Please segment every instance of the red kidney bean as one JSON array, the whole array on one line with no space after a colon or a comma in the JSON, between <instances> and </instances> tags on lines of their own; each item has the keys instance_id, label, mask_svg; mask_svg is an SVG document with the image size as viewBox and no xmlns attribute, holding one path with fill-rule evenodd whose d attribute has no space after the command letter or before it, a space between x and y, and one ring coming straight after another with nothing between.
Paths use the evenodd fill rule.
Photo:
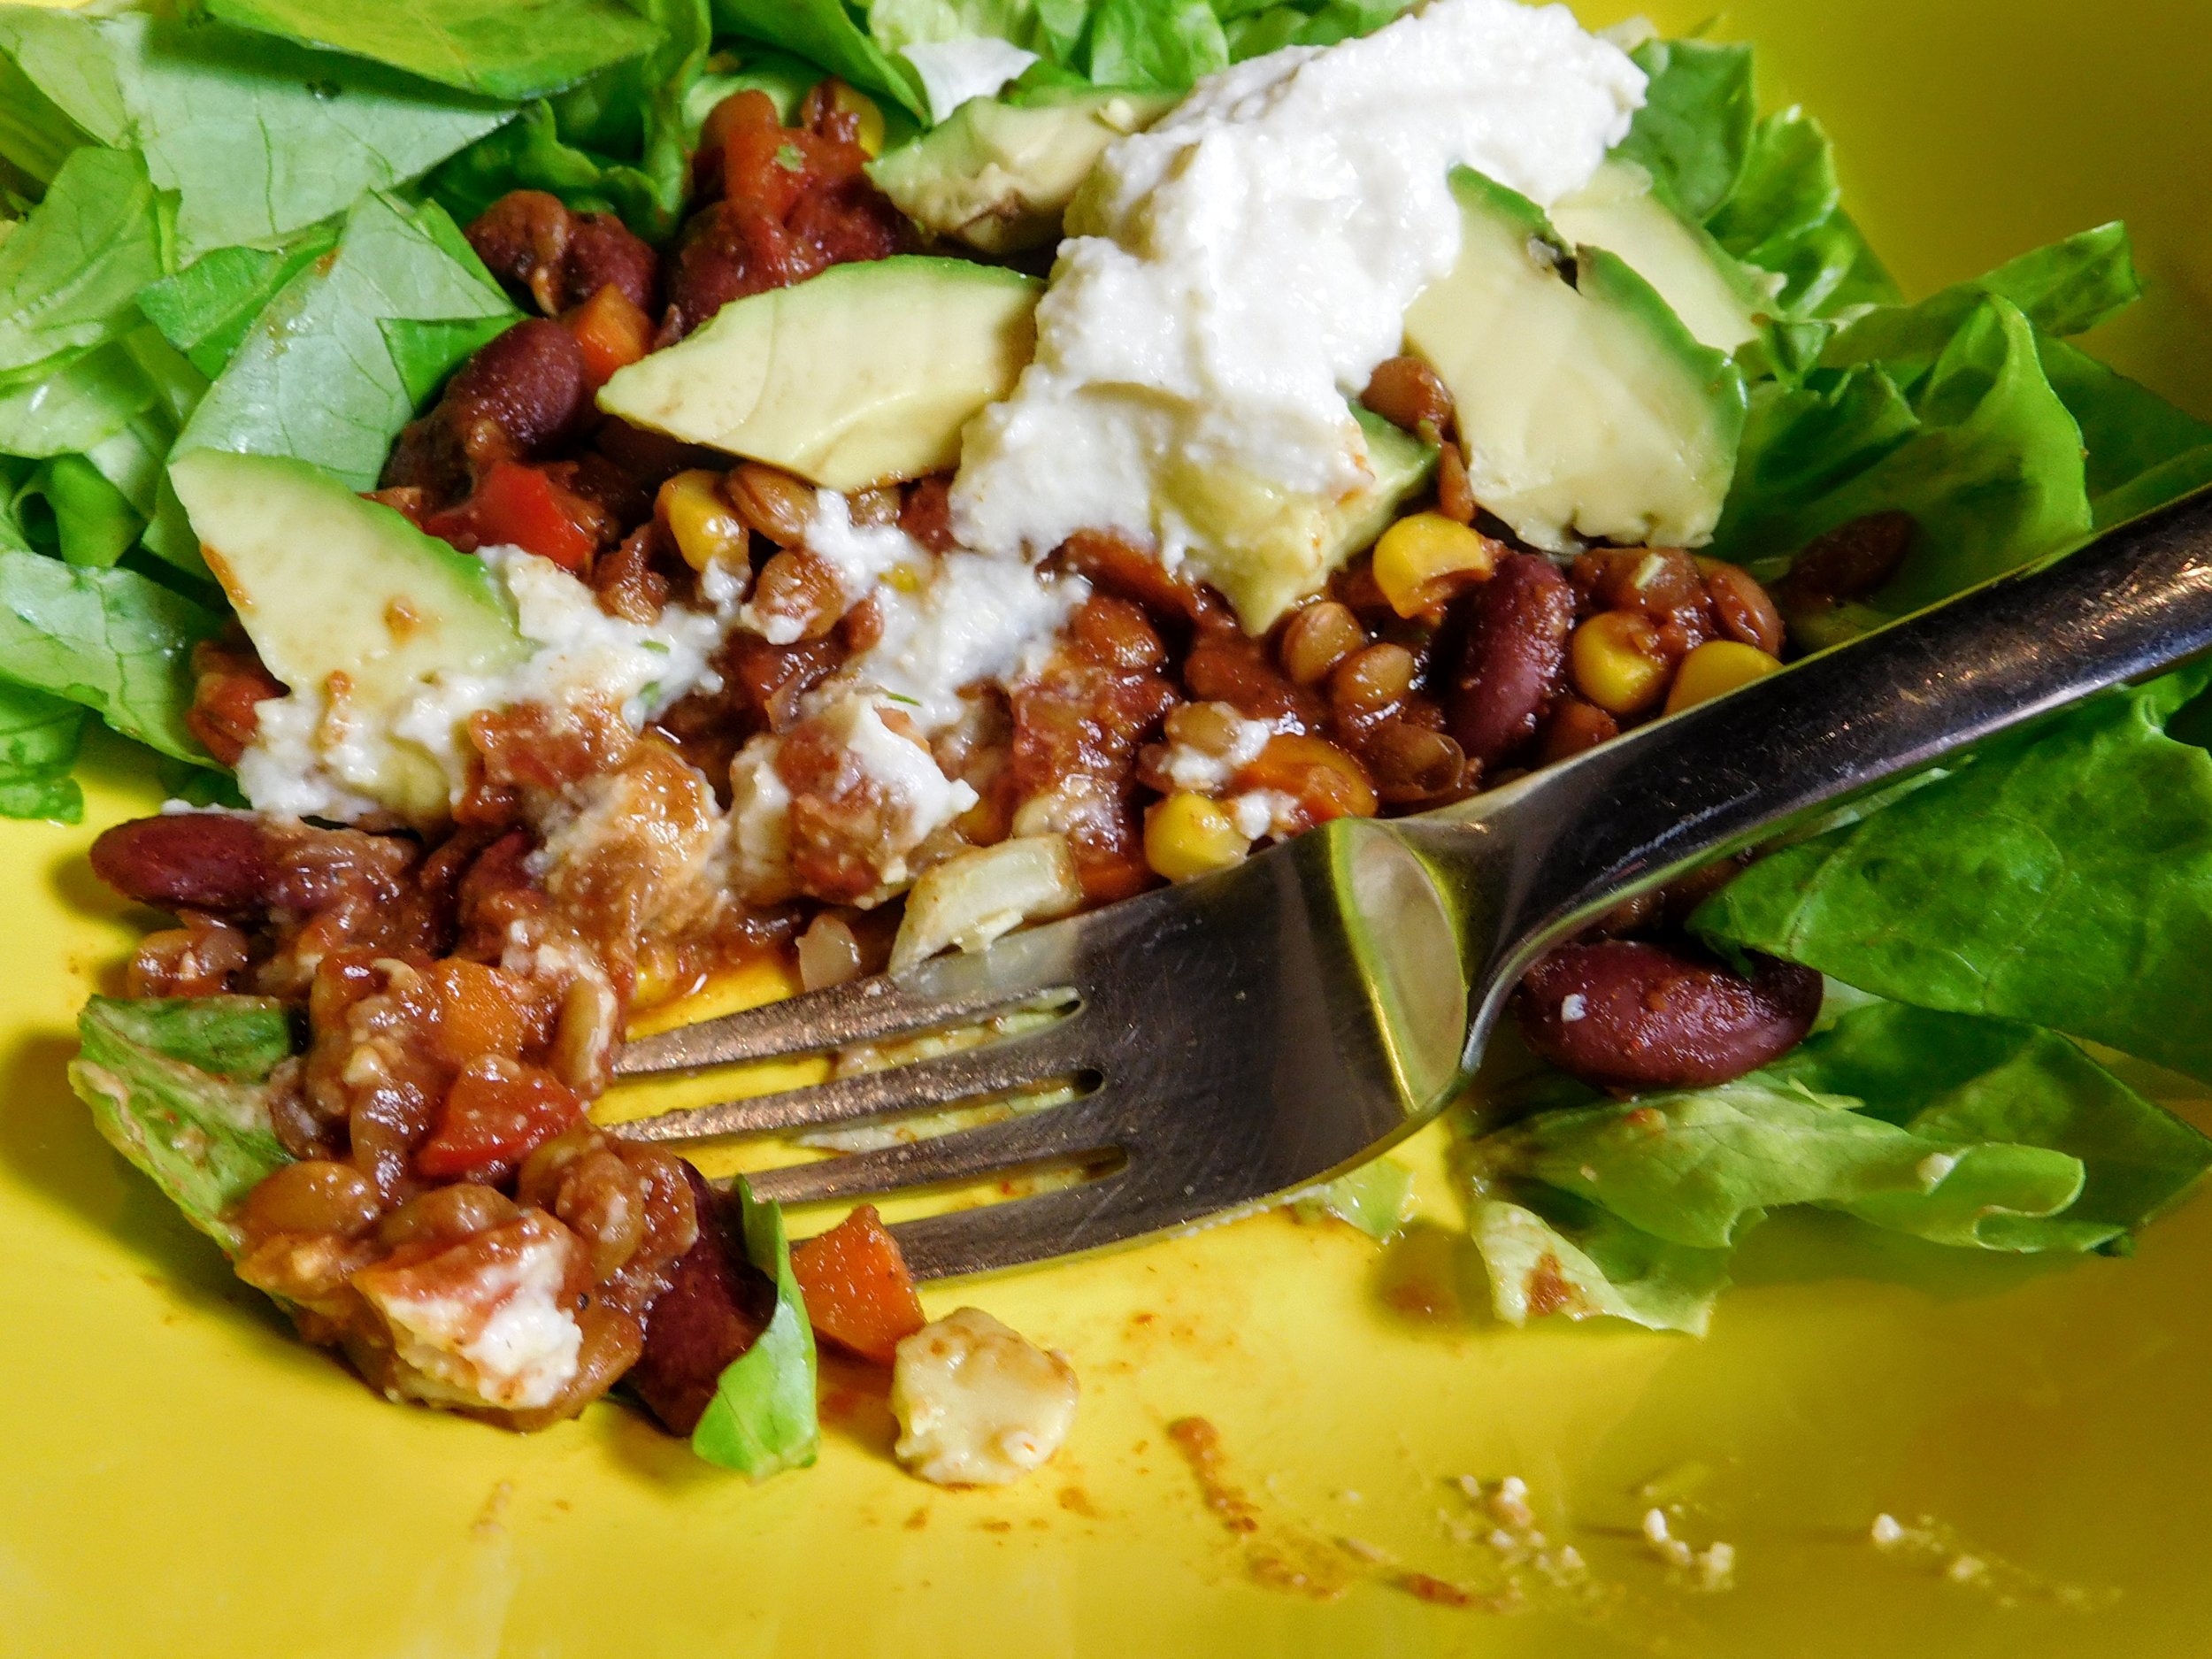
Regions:
<instances>
[{"instance_id":1,"label":"red kidney bean","mask_svg":"<svg viewBox=\"0 0 2212 1659\"><path fill-rule=\"evenodd\" d=\"M1916 519L1909 512L1891 511L1863 516L1815 539L1800 552L1785 579L1777 586L1777 595L1789 610L1819 609L1861 597L1877 589L1893 575L1909 550L1918 528Z\"/></svg>"},{"instance_id":2,"label":"red kidney bean","mask_svg":"<svg viewBox=\"0 0 2212 1659\"><path fill-rule=\"evenodd\" d=\"M655 343L662 347L685 336L732 300L796 282L825 267L818 250L791 236L779 219L754 203L722 201L695 214L683 227L668 276L667 310Z\"/></svg>"},{"instance_id":3,"label":"red kidney bean","mask_svg":"<svg viewBox=\"0 0 2212 1659\"><path fill-rule=\"evenodd\" d=\"M640 309L649 312L655 305L659 259L655 250L611 214L591 213L579 216L570 246L565 272L564 308L585 303L606 286L613 286Z\"/></svg>"},{"instance_id":4,"label":"red kidney bean","mask_svg":"<svg viewBox=\"0 0 2212 1659\"><path fill-rule=\"evenodd\" d=\"M610 214L573 212L549 192L523 190L503 196L467 227L466 236L478 256L495 274L526 291L549 317L589 299L601 287L612 284L643 310L653 308L659 262L654 250Z\"/></svg>"},{"instance_id":5,"label":"red kidney bean","mask_svg":"<svg viewBox=\"0 0 2212 1659\"><path fill-rule=\"evenodd\" d=\"M647 1310L643 1349L627 1379L641 1397L670 1432L688 1435L712 1399L720 1372L756 1342L775 1311L774 1285L733 1246L720 1220L720 1198L692 1166L685 1165L700 1224L695 1241L673 1264L667 1285Z\"/></svg>"},{"instance_id":6,"label":"red kidney bean","mask_svg":"<svg viewBox=\"0 0 2212 1659\"><path fill-rule=\"evenodd\" d=\"M439 402L427 414L403 427L379 480L383 489L419 488L430 510L448 508L468 495L477 475L498 461L524 459L551 449L573 431L589 410L588 379L582 350L566 327L549 319L529 319L516 325L481 347L457 373Z\"/></svg>"},{"instance_id":7,"label":"red kidney bean","mask_svg":"<svg viewBox=\"0 0 2212 1659\"><path fill-rule=\"evenodd\" d=\"M231 814L195 812L146 818L111 827L95 841L88 856L96 874L126 897L165 910L188 909L228 913L251 910L262 904L273 874L271 851L263 828L256 819Z\"/></svg>"},{"instance_id":8,"label":"red kidney bean","mask_svg":"<svg viewBox=\"0 0 2212 1659\"><path fill-rule=\"evenodd\" d=\"M1626 1091L1706 1086L1732 1080L1785 1053L1804 1037L1821 1005L1823 978L1812 970L1762 956L1748 979L1710 961L1647 941L1609 941L1562 946L1533 967L1518 990L1515 1011L1529 1047L1555 1064L1597 1087Z\"/></svg>"},{"instance_id":9,"label":"red kidney bean","mask_svg":"<svg viewBox=\"0 0 2212 1659\"><path fill-rule=\"evenodd\" d=\"M472 460L480 465L494 458L520 458L542 454L571 432L588 406L587 374L581 349L570 331L548 319L531 319L514 326L480 349L455 376L442 400ZM495 444L503 452L488 452Z\"/></svg>"},{"instance_id":10,"label":"red kidney bean","mask_svg":"<svg viewBox=\"0 0 2212 1659\"><path fill-rule=\"evenodd\" d=\"M1501 562L1493 579L1476 589L1471 600L1471 619L1448 703L1448 730L1470 760L1492 769L1533 737L1562 686L1567 644L1574 618L1574 595L1567 581L1549 561L1538 556L1514 554Z\"/></svg>"}]
</instances>

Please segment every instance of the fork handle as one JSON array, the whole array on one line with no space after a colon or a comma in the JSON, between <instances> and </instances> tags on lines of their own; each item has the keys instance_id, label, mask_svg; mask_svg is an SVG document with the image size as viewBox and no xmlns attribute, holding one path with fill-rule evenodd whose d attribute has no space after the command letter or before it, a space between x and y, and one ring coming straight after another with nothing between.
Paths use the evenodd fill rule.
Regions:
<instances>
[{"instance_id":1,"label":"fork handle","mask_svg":"<svg viewBox=\"0 0 2212 1659\"><path fill-rule=\"evenodd\" d=\"M2212 489L2115 528L2076 550L1982 587L1532 779L1525 787L1544 792L1543 819L1562 826L1555 840L1522 836L1514 850L1517 918L1500 933L1494 959L1479 967L1518 978L1512 957L1525 963L1623 889L1648 886L1686 865L2096 691L2167 666L2212 646ZM1473 820L1485 816L1479 798L1456 811Z\"/></svg>"}]
</instances>

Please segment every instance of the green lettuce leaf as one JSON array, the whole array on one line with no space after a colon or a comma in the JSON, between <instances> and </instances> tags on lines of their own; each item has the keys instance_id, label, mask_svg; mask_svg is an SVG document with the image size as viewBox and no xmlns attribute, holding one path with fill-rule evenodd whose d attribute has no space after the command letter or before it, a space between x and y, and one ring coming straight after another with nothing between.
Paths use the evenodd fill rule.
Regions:
<instances>
[{"instance_id":1,"label":"green lettuce leaf","mask_svg":"<svg viewBox=\"0 0 2212 1659\"><path fill-rule=\"evenodd\" d=\"M1548 1313L1616 1317L1658 1329L1702 1330L1736 1241L1771 1208L1809 1204L1946 1246L2014 1253L2124 1250L2132 1232L2177 1203L2212 1164L2212 1141L2135 1092L2063 1036L2020 1023L1867 1001L1777 1063L1730 1085L1613 1102L1556 1079L1525 1093L1532 1114L1469 1148L1472 1233L1490 1271L1495 1313L1511 1325Z\"/></svg>"},{"instance_id":2,"label":"green lettuce leaf","mask_svg":"<svg viewBox=\"0 0 2212 1659\"><path fill-rule=\"evenodd\" d=\"M82 820L82 793L71 777L88 715L83 708L42 693L0 681L0 818L50 819L73 824Z\"/></svg>"},{"instance_id":3,"label":"green lettuce leaf","mask_svg":"<svg viewBox=\"0 0 2212 1659\"><path fill-rule=\"evenodd\" d=\"M1290 45L1325 46L1373 32L1405 10L1410 0L1328 0L1313 9L1299 4L1275 4L1239 16L1226 8L1217 8L1217 13L1229 19L1224 27L1231 62L1240 62Z\"/></svg>"},{"instance_id":4,"label":"green lettuce leaf","mask_svg":"<svg viewBox=\"0 0 2212 1659\"><path fill-rule=\"evenodd\" d=\"M1728 252L1784 280L1778 303L1786 315L1830 319L1860 305L1893 303L1901 298L1896 285L1844 209L1831 144L1819 124L1800 109L1791 107L1756 124L1732 191L1709 217L1708 227Z\"/></svg>"},{"instance_id":5,"label":"green lettuce leaf","mask_svg":"<svg viewBox=\"0 0 2212 1659\"><path fill-rule=\"evenodd\" d=\"M143 323L115 341L89 349L61 353L29 368L0 375L0 453L35 458L96 450L150 411L165 411L180 419L205 388L204 379L149 325Z\"/></svg>"},{"instance_id":6,"label":"green lettuce leaf","mask_svg":"<svg viewBox=\"0 0 2212 1659\"><path fill-rule=\"evenodd\" d=\"M1229 47L1220 22L1207 0L1096 0L1082 52L1081 67L1094 83L1102 86L1179 90L1230 63Z\"/></svg>"},{"instance_id":7,"label":"green lettuce leaf","mask_svg":"<svg viewBox=\"0 0 2212 1659\"><path fill-rule=\"evenodd\" d=\"M1754 1075L1731 1084L1541 1112L1478 1143L1484 1168L1509 1178L1536 1181L1601 1206L1630 1226L1667 1243L1708 1251L1728 1249L1770 1209L1797 1203L1841 1209L1883 1225L1950 1241L2000 1248L1977 1227L1983 1217L2045 1218L2069 1207L2083 1190L2081 1161L2055 1149L1994 1142L1967 1144L1932 1138L1855 1110L1859 1102Z\"/></svg>"},{"instance_id":8,"label":"green lettuce leaf","mask_svg":"<svg viewBox=\"0 0 2212 1659\"><path fill-rule=\"evenodd\" d=\"M449 373L492 330L470 329L409 336L410 362L406 374L396 360L387 326L396 322L503 324L518 315L505 296L450 255L425 216L442 213L434 204L413 211L389 195L372 194L349 213L334 256L300 271L257 319L177 440L178 452L201 448L290 457L323 467L357 489L373 488L397 432L417 407L410 390L430 377L419 353L428 341L443 340Z\"/></svg>"},{"instance_id":9,"label":"green lettuce leaf","mask_svg":"<svg viewBox=\"0 0 2212 1659\"><path fill-rule=\"evenodd\" d=\"M919 121L928 119L917 77L882 50L839 0L711 0L714 29L800 55L867 93L887 100Z\"/></svg>"},{"instance_id":10,"label":"green lettuce leaf","mask_svg":"<svg viewBox=\"0 0 2212 1659\"><path fill-rule=\"evenodd\" d=\"M2016 305L1987 294L1979 299L1906 409L1904 391L1878 366L1858 369L1825 388L1781 388L1762 396L1747 428L1743 461L1714 545L1721 556L1745 563L1793 553L1816 537L1866 514L1893 509L1913 513L1921 531L1900 573L1870 601L1875 611L1893 616L1933 603L2081 539L2093 526L2080 428L2044 373L2036 330Z\"/></svg>"},{"instance_id":11,"label":"green lettuce leaf","mask_svg":"<svg viewBox=\"0 0 2212 1659\"><path fill-rule=\"evenodd\" d=\"M1516 1328L1536 1317L1557 1314L1573 1320L1608 1316L1654 1329L1701 1335L1708 1330L1714 1301L1728 1283L1729 1250L1686 1248L1642 1233L1596 1205L1582 1203L1565 1194L1531 1186L1518 1194L1526 1203L1489 1194L1476 1195L1470 1215L1471 1233L1489 1276L1494 1316Z\"/></svg>"},{"instance_id":12,"label":"green lettuce leaf","mask_svg":"<svg viewBox=\"0 0 2212 1659\"><path fill-rule=\"evenodd\" d=\"M2200 421L2064 341L2046 338L2039 342L2043 365L2054 388L2078 426L2087 454L2086 481L2095 526L2100 529L2130 519L2212 481L2212 425Z\"/></svg>"},{"instance_id":13,"label":"green lettuce leaf","mask_svg":"<svg viewBox=\"0 0 2212 1659\"><path fill-rule=\"evenodd\" d=\"M2212 1023L2203 1017L2201 983L2212 954L2212 754L2168 735L2167 725L2206 682L2200 668L2094 698L2024 733L1985 746L1974 759L1856 822L1770 855L1700 908L1692 925L1717 946L1763 951L1808 964L1875 995L1929 1008L2021 1020L2052 1028L2212 1081Z\"/></svg>"},{"instance_id":14,"label":"green lettuce leaf","mask_svg":"<svg viewBox=\"0 0 2212 1659\"><path fill-rule=\"evenodd\" d=\"M0 373L21 370L63 352L95 347L119 337L141 321L134 301L138 289L167 274L167 211L137 155L88 145L73 152L60 168L39 206L0 249Z\"/></svg>"},{"instance_id":15,"label":"green lettuce leaf","mask_svg":"<svg viewBox=\"0 0 2212 1659\"><path fill-rule=\"evenodd\" d=\"M253 322L296 273L335 248L339 228L334 224L312 227L273 250L232 246L210 252L184 269L140 289L136 298L140 311L199 372L211 380L221 373Z\"/></svg>"},{"instance_id":16,"label":"green lettuce leaf","mask_svg":"<svg viewBox=\"0 0 2212 1659\"><path fill-rule=\"evenodd\" d=\"M791 1264L788 1242L779 1205L755 1202L741 1177L734 1187L747 1258L774 1279L778 1302L769 1325L751 1348L723 1371L713 1398L692 1432L692 1448L703 1459L758 1480L786 1469L809 1466L815 1462L820 1441L816 1398L816 1354L812 1331Z\"/></svg>"},{"instance_id":17,"label":"green lettuce leaf","mask_svg":"<svg viewBox=\"0 0 2212 1659\"><path fill-rule=\"evenodd\" d=\"M532 99L570 86L593 73L649 51L659 37L650 23L621 0L413 0L365 5L355 0L205 0L209 12L233 25L389 65L434 82L503 100Z\"/></svg>"},{"instance_id":18,"label":"green lettuce leaf","mask_svg":"<svg viewBox=\"0 0 2212 1659\"><path fill-rule=\"evenodd\" d=\"M1642 165L1674 204L1696 220L1709 220L1734 193L1745 172L1755 123L1752 48L1743 44L1654 40L1631 54L1649 79L1645 104L1616 155Z\"/></svg>"},{"instance_id":19,"label":"green lettuce leaf","mask_svg":"<svg viewBox=\"0 0 2212 1659\"><path fill-rule=\"evenodd\" d=\"M0 55L0 162L35 194L54 178L66 156L88 141L86 134L9 58Z\"/></svg>"},{"instance_id":20,"label":"green lettuce leaf","mask_svg":"<svg viewBox=\"0 0 2212 1659\"><path fill-rule=\"evenodd\" d=\"M1821 361L1833 369L1875 363L1908 391L1934 367L1987 296L2008 300L2043 334L2062 337L2081 334L2109 319L2141 296L2142 288L2125 226L2116 222L2087 231L2008 261L1983 277L1954 286L1916 304L1880 306L1844 326L1828 345Z\"/></svg>"},{"instance_id":21,"label":"green lettuce leaf","mask_svg":"<svg viewBox=\"0 0 2212 1659\"><path fill-rule=\"evenodd\" d=\"M94 567L112 566L137 540L145 522L126 496L83 455L66 455L44 462L17 492L14 509L18 523L35 542L50 540L60 557L68 564Z\"/></svg>"},{"instance_id":22,"label":"green lettuce leaf","mask_svg":"<svg viewBox=\"0 0 2212 1659\"><path fill-rule=\"evenodd\" d=\"M1294 1213L1310 1223L1326 1217L1336 1218L1382 1242L1397 1235L1412 1213L1413 1171L1398 1159L1386 1156L1373 1159L1346 1174L1302 1193L1291 1201Z\"/></svg>"},{"instance_id":23,"label":"green lettuce leaf","mask_svg":"<svg viewBox=\"0 0 2212 1659\"><path fill-rule=\"evenodd\" d=\"M641 11L656 25L660 44L641 58L602 73L555 99L534 101L510 123L441 165L427 181L432 193L461 221L469 222L510 189L547 189L579 211L612 211L648 240L663 240L674 229L688 186L688 151L706 111L691 114L693 95L704 71L711 34L705 0L636 0Z\"/></svg>"},{"instance_id":24,"label":"green lettuce leaf","mask_svg":"<svg viewBox=\"0 0 2212 1659\"><path fill-rule=\"evenodd\" d=\"M228 997L136 1002L95 996L80 1016L81 1053L68 1068L71 1080L104 1138L157 1185L196 1227L234 1254L241 1240L227 1214L262 1179L290 1160L271 1127L265 1080L293 1047L288 1020L282 1006L270 998Z\"/></svg>"},{"instance_id":25,"label":"green lettuce leaf","mask_svg":"<svg viewBox=\"0 0 2212 1659\"><path fill-rule=\"evenodd\" d=\"M0 679L90 708L116 730L168 756L204 764L208 757L184 722L194 689L189 661L192 647L220 632L221 619L194 602L128 568L87 569L28 551L0 550Z\"/></svg>"},{"instance_id":26,"label":"green lettuce leaf","mask_svg":"<svg viewBox=\"0 0 2212 1659\"><path fill-rule=\"evenodd\" d=\"M179 193L176 229L180 263L220 247L270 242L345 210L365 192L403 185L511 118L511 106L424 82L379 65L303 48L243 30L131 12L106 18L9 6L0 9L0 45L43 93L101 143L140 150L155 185Z\"/></svg>"},{"instance_id":27,"label":"green lettuce leaf","mask_svg":"<svg viewBox=\"0 0 2212 1659\"><path fill-rule=\"evenodd\" d=\"M1052 43L1047 37L1035 0L874 0L864 8L867 34L886 54L895 56L910 45L981 37L1000 39L1043 56L1052 56Z\"/></svg>"},{"instance_id":28,"label":"green lettuce leaf","mask_svg":"<svg viewBox=\"0 0 2212 1659\"><path fill-rule=\"evenodd\" d=\"M2109 1246L2172 1207L2212 1164L2212 1140L2134 1091L2062 1034L2024 1023L1928 1010L1895 1002L1874 1002L1851 1010L1761 1073L1771 1079L1858 1098L1866 1111L1929 1139L1962 1143L2008 1142L2056 1150L2079 1160L2085 1174L2080 1194L2061 1217L2039 1220L1995 1215L1979 1221L1980 1236L1968 1241L2013 1249L2081 1249ZM1968 1195L1947 1181L1939 1191L1953 1199ZM1907 1228L1934 1238L1930 1226Z\"/></svg>"}]
</instances>

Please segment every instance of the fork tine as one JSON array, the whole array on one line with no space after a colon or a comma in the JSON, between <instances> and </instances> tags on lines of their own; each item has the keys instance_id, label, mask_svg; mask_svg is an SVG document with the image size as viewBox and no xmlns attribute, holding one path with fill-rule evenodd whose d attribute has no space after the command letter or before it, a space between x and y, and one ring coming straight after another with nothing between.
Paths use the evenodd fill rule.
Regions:
<instances>
[{"instance_id":1,"label":"fork tine","mask_svg":"<svg viewBox=\"0 0 2212 1659\"><path fill-rule=\"evenodd\" d=\"M804 1055L921 1030L979 1021L1031 999L1035 992L989 986L964 995L931 996L880 976L801 995L645 1037L623 1046L612 1063L615 1076L634 1077Z\"/></svg>"},{"instance_id":2,"label":"fork tine","mask_svg":"<svg viewBox=\"0 0 2212 1659\"><path fill-rule=\"evenodd\" d=\"M606 1125L608 1133L634 1141L676 1142L783 1132L952 1104L964 1100L1048 1084L1083 1070L1081 1030L1069 1031L1077 1017L1071 1015L1045 1027L956 1052L806 1087Z\"/></svg>"},{"instance_id":3,"label":"fork tine","mask_svg":"<svg viewBox=\"0 0 2212 1659\"><path fill-rule=\"evenodd\" d=\"M950 1132L885 1148L747 1176L754 1197L788 1204L870 1197L910 1188L944 1184L1035 1164L1110 1149L1116 1142L1110 1128L1101 1124L1090 1104L1096 1095L1085 1101L1042 1109L995 1123Z\"/></svg>"},{"instance_id":4,"label":"fork tine","mask_svg":"<svg viewBox=\"0 0 2212 1659\"><path fill-rule=\"evenodd\" d=\"M895 1224L890 1227L910 1271L918 1279L931 1279L987 1272L1061 1256L1118 1239L1124 1230L1115 1229L1103 1240L1087 1235L1094 1223L1114 1208L1119 1188L1133 1177L1126 1167L1074 1186L1029 1196Z\"/></svg>"}]
</instances>

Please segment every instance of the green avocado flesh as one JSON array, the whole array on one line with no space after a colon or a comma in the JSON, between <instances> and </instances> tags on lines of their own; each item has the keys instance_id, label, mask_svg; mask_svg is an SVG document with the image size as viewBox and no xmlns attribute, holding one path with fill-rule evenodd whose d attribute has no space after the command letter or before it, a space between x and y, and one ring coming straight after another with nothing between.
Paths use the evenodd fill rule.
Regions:
<instances>
[{"instance_id":1,"label":"green avocado flesh","mask_svg":"<svg viewBox=\"0 0 2212 1659\"><path fill-rule=\"evenodd\" d=\"M1064 211L1109 144L1148 125L1175 104L1172 95L1113 91L1075 94L1048 103L1015 104L991 98L971 99L942 124L868 165L871 180L904 212L926 229L994 255L1045 246L1059 238Z\"/></svg>"},{"instance_id":2,"label":"green avocado flesh","mask_svg":"<svg viewBox=\"0 0 2212 1659\"><path fill-rule=\"evenodd\" d=\"M447 811L449 785L445 771L426 750L390 734L390 722L434 674L493 674L527 657L509 598L488 565L414 528L396 510L359 497L343 483L310 465L287 458L196 449L173 461L170 475L207 558L265 664L288 688L315 688L351 726L356 752L368 757L369 778L350 778L353 787L411 821L434 821Z\"/></svg>"},{"instance_id":3,"label":"green avocado flesh","mask_svg":"<svg viewBox=\"0 0 2212 1659\"><path fill-rule=\"evenodd\" d=\"M1201 538L1188 557L1190 569L1225 595L1248 632L1262 633L1296 602L1318 590L1334 570L1372 544L1405 502L1429 482L1437 459L1437 449L1357 406L1351 411L1365 442L1371 481L1340 500L1289 491L1217 463L1172 460L1161 475L1160 493Z\"/></svg>"},{"instance_id":4,"label":"green avocado flesh","mask_svg":"<svg viewBox=\"0 0 2212 1659\"><path fill-rule=\"evenodd\" d=\"M1618 257L1651 286L1701 344L1732 354L1763 333L1774 298L1701 227L1693 224L1654 194L1649 175L1632 163L1606 162L1585 188L1554 205L1550 223L1569 245L1596 247Z\"/></svg>"},{"instance_id":5,"label":"green avocado flesh","mask_svg":"<svg viewBox=\"0 0 2212 1659\"><path fill-rule=\"evenodd\" d=\"M599 394L601 409L634 425L787 469L826 488L849 492L945 470L958 461L960 430L982 407L1009 394L1034 349L1033 311L1043 284L1021 273L957 259L910 256L835 266L800 283L733 301L692 336L618 372Z\"/></svg>"},{"instance_id":6,"label":"green avocado flesh","mask_svg":"<svg viewBox=\"0 0 2212 1659\"><path fill-rule=\"evenodd\" d=\"M1477 499L1532 546L1563 552L1591 538L1635 544L1698 546L1709 540L1732 480L1747 403L1741 374L1724 353L1701 343L1655 289L1620 257L1591 247L1572 254L1543 213L1525 198L1464 168L1452 177L1463 216L1463 247L1455 268L1422 294L1407 315L1408 345L1432 365L1454 395L1471 487Z\"/></svg>"}]
</instances>

